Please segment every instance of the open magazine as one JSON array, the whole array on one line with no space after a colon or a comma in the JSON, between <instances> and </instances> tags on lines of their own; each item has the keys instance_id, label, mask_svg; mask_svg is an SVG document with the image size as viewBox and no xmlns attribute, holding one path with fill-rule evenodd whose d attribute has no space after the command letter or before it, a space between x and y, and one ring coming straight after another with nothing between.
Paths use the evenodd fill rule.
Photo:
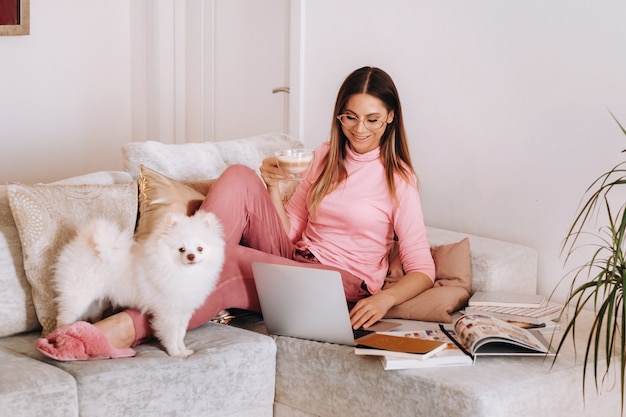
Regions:
<instances>
[{"instance_id":1,"label":"open magazine","mask_svg":"<svg viewBox=\"0 0 626 417\"><path fill-rule=\"evenodd\" d=\"M457 346L471 356L519 356L550 355L554 354L548 342L539 331L526 329L489 316L467 314L462 316L455 322L453 335L441 325L441 330L447 333Z\"/></svg>"}]
</instances>

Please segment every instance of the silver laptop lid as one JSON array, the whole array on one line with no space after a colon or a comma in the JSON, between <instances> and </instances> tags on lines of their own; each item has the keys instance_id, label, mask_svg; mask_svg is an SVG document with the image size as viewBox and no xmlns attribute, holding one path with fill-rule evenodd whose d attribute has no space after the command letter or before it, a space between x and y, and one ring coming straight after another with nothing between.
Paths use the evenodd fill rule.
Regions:
<instances>
[{"instance_id":1,"label":"silver laptop lid","mask_svg":"<svg viewBox=\"0 0 626 417\"><path fill-rule=\"evenodd\" d=\"M349 318L349 313L345 297L340 272L319 269L254 262L252 268L264 321L268 332L272 334L354 346L354 337Z\"/></svg>"}]
</instances>

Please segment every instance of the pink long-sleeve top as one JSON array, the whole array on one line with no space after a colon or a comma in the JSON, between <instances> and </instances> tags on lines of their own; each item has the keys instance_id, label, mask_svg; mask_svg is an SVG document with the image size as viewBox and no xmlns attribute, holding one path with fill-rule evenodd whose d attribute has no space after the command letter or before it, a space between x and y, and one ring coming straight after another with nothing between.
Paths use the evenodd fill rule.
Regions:
<instances>
[{"instance_id":1,"label":"pink long-sleeve top","mask_svg":"<svg viewBox=\"0 0 626 417\"><path fill-rule=\"evenodd\" d=\"M293 195L285 206L291 226L289 236L299 249L308 249L323 264L337 267L346 270L363 279L372 295L380 291L388 271L388 256L395 234L398 238L399 248L403 268L406 273L420 271L434 281L435 269L428 241L415 177L409 182L396 174L396 187L397 201L393 199L388 189L379 148L364 154L359 154L346 147L345 167L348 175L346 180L324 198L315 213L310 212L307 202L307 194L313 181L321 173L323 160L329 149L328 141L315 150L314 160L306 178L301 181Z\"/></svg>"}]
</instances>

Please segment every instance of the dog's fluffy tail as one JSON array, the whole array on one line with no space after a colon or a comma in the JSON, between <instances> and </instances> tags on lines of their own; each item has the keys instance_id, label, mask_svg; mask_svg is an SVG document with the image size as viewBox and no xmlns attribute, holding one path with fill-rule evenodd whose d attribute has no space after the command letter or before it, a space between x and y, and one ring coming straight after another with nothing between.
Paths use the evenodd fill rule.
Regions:
<instances>
[{"instance_id":1,"label":"dog's fluffy tail","mask_svg":"<svg viewBox=\"0 0 626 417\"><path fill-rule=\"evenodd\" d=\"M110 220L102 218L98 218L91 221L77 231L77 235L76 239L85 242L93 251L93 255L103 260L112 260L119 259L117 254L121 251L127 252L130 251L133 241L132 231L122 230L116 223Z\"/></svg>"}]
</instances>

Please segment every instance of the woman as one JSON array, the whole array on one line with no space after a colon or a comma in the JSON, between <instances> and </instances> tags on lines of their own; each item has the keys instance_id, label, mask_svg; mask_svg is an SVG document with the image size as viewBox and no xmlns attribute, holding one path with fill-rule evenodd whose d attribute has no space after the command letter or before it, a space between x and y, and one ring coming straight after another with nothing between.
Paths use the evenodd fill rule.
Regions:
<instances>
[{"instance_id":1,"label":"woman","mask_svg":"<svg viewBox=\"0 0 626 417\"><path fill-rule=\"evenodd\" d=\"M260 169L264 185L253 171L242 166L233 166L226 170L211 189L200 209L215 212L226 230L226 262L215 290L193 316L188 328L194 328L210 320L223 308L237 308L260 311L250 265L255 261L292 265L306 263L309 267L338 270L341 274L347 301L354 304L350 312L352 327L367 328L382 318L390 308L414 297L434 285L435 272L422 215L416 176L409 155L398 92L390 76L378 68L363 67L349 75L339 90L334 110L330 141L316 149L312 166L286 205L282 201L278 185L284 177L273 157L264 160ZM56 350L43 353L60 360L77 359L77 354L63 347L81 343L91 349L87 354L91 358L131 356L134 352L128 348L152 337L148 318L135 310L126 310L92 325L82 322L55 330L47 337ZM388 258L394 239L397 241L404 274L394 285L383 286L389 267Z\"/></svg>"}]
</instances>

